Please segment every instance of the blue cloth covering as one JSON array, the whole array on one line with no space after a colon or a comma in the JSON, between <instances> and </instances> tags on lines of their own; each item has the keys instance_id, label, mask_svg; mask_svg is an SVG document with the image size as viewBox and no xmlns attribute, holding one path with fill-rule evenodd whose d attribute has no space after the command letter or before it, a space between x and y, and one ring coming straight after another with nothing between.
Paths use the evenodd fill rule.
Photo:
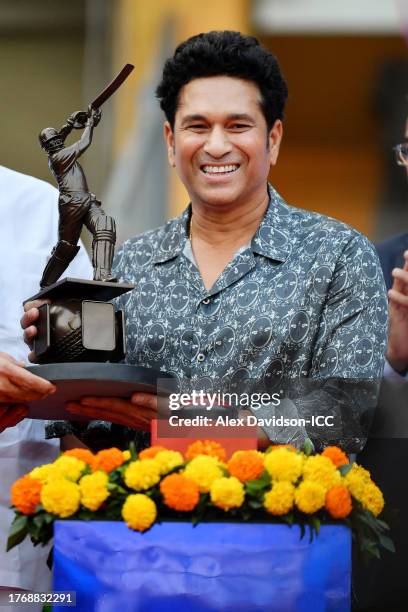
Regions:
<instances>
[{"instance_id":1,"label":"blue cloth covering","mask_svg":"<svg viewBox=\"0 0 408 612\"><path fill-rule=\"evenodd\" d=\"M308 535L301 540L298 526L267 524L206 523L193 527L190 523L170 522L158 524L144 534L133 532L120 522L83 522L66 520L55 523L53 591L76 591L77 612L165 612L169 611L190 612L345 612L350 610L351 534L344 526L323 526L318 537L310 544Z\"/></svg>"}]
</instances>

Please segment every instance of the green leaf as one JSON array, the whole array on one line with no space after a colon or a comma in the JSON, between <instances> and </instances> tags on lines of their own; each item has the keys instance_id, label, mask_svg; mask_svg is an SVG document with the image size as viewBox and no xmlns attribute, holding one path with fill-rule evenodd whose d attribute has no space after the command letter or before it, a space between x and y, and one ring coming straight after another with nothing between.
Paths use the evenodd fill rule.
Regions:
<instances>
[{"instance_id":1,"label":"green leaf","mask_svg":"<svg viewBox=\"0 0 408 612\"><path fill-rule=\"evenodd\" d=\"M7 542L6 552L8 551L18 544L23 541L26 536L28 532L28 521L27 516L23 515L17 515L12 524Z\"/></svg>"},{"instance_id":2,"label":"green leaf","mask_svg":"<svg viewBox=\"0 0 408 612\"><path fill-rule=\"evenodd\" d=\"M311 516L310 518L310 522L312 526L316 533L317 534L319 533L321 522L316 516Z\"/></svg>"},{"instance_id":3,"label":"green leaf","mask_svg":"<svg viewBox=\"0 0 408 612\"><path fill-rule=\"evenodd\" d=\"M314 451L314 446L312 442L309 438L306 438L304 442L303 449L303 451L306 455L307 456L311 455Z\"/></svg>"},{"instance_id":4,"label":"green leaf","mask_svg":"<svg viewBox=\"0 0 408 612\"><path fill-rule=\"evenodd\" d=\"M382 547L390 552L395 553L396 551L394 543L390 537L380 534L379 537L379 541Z\"/></svg>"},{"instance_id":5,"label":"green leaf","mask_svg":"<svg viewBox=\"0 0 408 612\"><path fill-rule=\"evenodd\" d=\"M352 469L352 465L350 462L349 464L343 465L338 468L340 472L343 477Z\"/></svg>"}]
</instances>

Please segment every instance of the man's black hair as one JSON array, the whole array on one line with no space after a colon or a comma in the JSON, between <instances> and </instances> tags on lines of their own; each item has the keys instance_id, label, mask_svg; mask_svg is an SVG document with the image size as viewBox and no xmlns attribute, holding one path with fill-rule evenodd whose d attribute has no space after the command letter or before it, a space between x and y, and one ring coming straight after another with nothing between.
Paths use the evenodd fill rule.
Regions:
<instances>
[{"instance_id":1,"label":"man's black hair","mask_svg":"<svg viewBox=\"0 0 408 612\"><path fill-rule=\"evenodd\" d=\"M160 102L160 105L173 130L178 103L179 93L182 87L194 79L215 76L231 76L254 82L259 88L261 95L261 106L269 131L277 119L283 119L284 113L284 108L288 93L287 86L276 58L272 53L260 45L255 37L241 34L235 31L213 31L193 36L182 43L176 48L174 55L165 62L162 79L156 90L156 95Z\"/></svg>"}]
</instances>

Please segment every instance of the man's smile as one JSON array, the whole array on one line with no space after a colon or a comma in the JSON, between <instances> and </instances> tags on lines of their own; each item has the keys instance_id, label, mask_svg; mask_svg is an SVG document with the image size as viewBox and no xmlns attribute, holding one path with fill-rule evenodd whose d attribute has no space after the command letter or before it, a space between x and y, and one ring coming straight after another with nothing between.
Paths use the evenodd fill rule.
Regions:
<instances>
[{"instance_id":1,"label":"man's smile","mask_svg":"<svg viewBox=\"0 0 408 612\"><path fill-rule=\"evenodd\" d=\"M208 175L221 175L230 174L235 172L239 169L240 165L236 164L214 165L206 164L201 166L200 165L200 170L204 173Z\"/></svg>"}]
</instances>

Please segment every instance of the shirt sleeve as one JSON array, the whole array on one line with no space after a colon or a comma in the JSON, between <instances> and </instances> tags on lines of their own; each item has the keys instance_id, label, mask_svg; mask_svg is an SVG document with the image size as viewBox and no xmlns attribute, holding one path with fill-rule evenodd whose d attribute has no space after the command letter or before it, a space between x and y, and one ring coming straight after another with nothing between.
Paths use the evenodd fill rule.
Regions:
<instances>
[{"instance_id":1,"label":"shirt sleeve","mask_svg":"<svg viewBox=\"0 0 408 612\"><path fill-rule=\"evenodd\" d=\"M319 446L336 443L349 452L358 452L365 444L377 402L384 365L388 324L388 307L385 286L377 254L369 241L358 233L346 246L338 259L328 291L321 318L321 322L314 349L311 373L313 388L300 399L300 411L304 417L313 413L333 416L333 427L309 427L309 435Z\"/></svg>"}]
</instances>

